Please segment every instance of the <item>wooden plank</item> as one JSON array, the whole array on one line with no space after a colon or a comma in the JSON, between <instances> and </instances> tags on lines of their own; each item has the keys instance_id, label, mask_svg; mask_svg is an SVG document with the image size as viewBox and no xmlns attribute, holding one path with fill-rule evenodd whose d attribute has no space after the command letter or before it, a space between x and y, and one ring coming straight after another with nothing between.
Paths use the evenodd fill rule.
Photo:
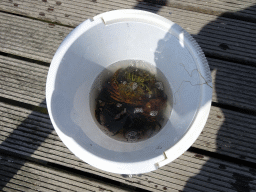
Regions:
<instances>
[{"instance_id":1,"label":"wooden plank","mask_svg":"<svg viewBox=\"0 0 256 192\"><path fill-rule=\"evenodd\" d=\"M256 103L255 94L256 73L254 71L254 67L247 66L243 66L239 64L223 61L217 59L207 58L211 71L213 83L213 101L218 103L227 104L233 106L239 107L239 108L255 110L256 109L254 103Z\"/></svg>"},{"instance_id":2,"label":"wooden plank","mask_svg":"<svg viewBox=\"0 0 256 192\"><path fill-rule=\"evenodd\" d=\"M251 1L245 2L238 0L233 0L232 2L228 1L218 1L210 2L206 0L202 0L198 1L194 0L151 0L129 0L129 2L138 4L144 2L155 4L156 7L167 6L174 8L176 8L213 15L220 16L224 14L244 19L255 20L255 2ZM35 13L39 13L32 8L37 8L40 4L40 10L48 15L54 14L56 10L61 10L65 11L64 7L70 3L66 0L62 0L60 3L56 4L56 2L49 0L45 2L38 1L34 1L30 6L24 6L26 2L22 2L18 0L10 1L6 0L2 2L3 7L2 9L9 12L14 13L22 14L28 16L36 17L41 19L43 16ZM97 4L102 3L99 1L88 1L84 3L90 2L92 6L93 5L98 6ZM66 20L72 15L65 14ZM55 18L49 18L46 16L45 18L50 20ZM84 4L81 2L77 2L81 5ZM33 12L29 11L30 7ZM71 3L76 2L75 0Z\"/></svg>"},{"instance_id":3,"label":"wooden plank","mask_svg":"<svg viewBox=\"0 0 256 192\"><path fill-rule=\"evenodd\" d=\"M239 64L219 60L210 58L207 58L212 72L213 86L213 101L219 103L226 104L245 109L256 110L256 73L253 66L243 66ZM45 86L48 67L39 65L35 63L27 62L3 56L0 56L0 79L2 82L0 85L0 96L7 98L38 106L46 107L45 98Z\"/></svg>"},{"instance_id":4,"label":"wooden plank","mask_svg":"<svg viewBox=\"0 0 256 192\"><path fill-rule=\"evenodd\" d=\"M222 124L219 128L217 133L214 127L217 127L218 122L209 119L206 126L204 130L196 141L192 146L194 147L206 150L233 157L253 162L255 162L255 148L251 146L255 144L255 140L251 136L255 134L255 133L251 135L251 131L256 132L252 129L255 127L255 122L253 126L248 129L244 129L243 125L238 126L238 119L236 123L232 122L231 114L228 114L227 111L223 110L225 115L225 119ZM221 115L216 115L219 116ZM243 119L246 120L248 119Z\"/></svg>"},{"instance_id":5,"label":"wooden plank","mask_svg":"<svg viewBox=\"0 0 256 192\"><path fill-rule=\"evenodd\" d=\"M48 71L48 67L29 62L24 61L17 59L9 58L4 56L0 56L0 82L1 80L0 88L0 96L3 97L16 100L22 102L30 104L37 106L46 107L45 96L45 87L46 79Z\"/></svg>"},{"instance_id":6,"label":"wooden plank","mask_svg":"<svg viewBox=\"0 0 256 192\"><path fill-rule=\"evenodd\" d=\"M83 176L75 174L71 172L65 172L62 170L58 169L32 162L29 162L25 160L20 158L16 158L4 155L0 155L0 161L2 166L0 168L0 190L5 191L6 187L11 188L16 188L16 185L19 185L18 189L22 189L22 187L26 189L25 191L31 190L40 191L102 191L120 191L118 192L131 191L120 187L118 187L111 185Z\"/></svg>"},{"instance_id":7,"label":"wooden plank","mask_svg":"<svg viewBox=\"0 0 256 192\"><path fill-rule=\"evenodd\" d=\"M74 27L88 18L91 18L99 13L115 9L128 8L133 8L156 12L161 15L172 20L180 25L195 37L206 54L232 60L254 64L256 63L255 46L256 40L255 35L256 24L248 22L199 13L163 6L152 6L147 3L131 1L115 1L117 0L107 1L99 0L95 3L90 1L80 2L72 1L72 4L68 1L63 1L61 5L57 6L55 1L50 0L46 2L38 1L32 3L28 1L23 1L19 3L18 9L22 11L20 14L51 21L56 22ZM0 41L1 45L2 51L20 55L25 54L24 56L31 58L31 57L49 62L60 43L67 34L64 26L62 32L57 30L55 34L58 37L48 36L43 37L49 26L54 28L50 30L54 32L57 27L47 23L41 24L45 27L37 30L33 25L40 25L41 22L37 21L32 22L28 19L10 15L1 14L2 26L1 34L4 42ZM17 8L5 0L1 5L1 9L5 11L10 11ZM46 11L50 8L54 6L54 11ZM22 20L23 25L20 26L18 20ZM21 54L21 51L26 48L26 52ZM18 30L13 26L17 26L21 31ZM40 14L43 12L45 16L40 16ZM40 42L43 38L47 41ZM28 33L28 28L32 30ZM27 53L35 54L32 56ZM64 15L70 15L68 18ZM48 53L45 57L44 53ZM61 34L64 37L60 38Z\"/></svg>"},{"instance_id":8,"label":"wooden plank","mask_svg":"<svg viewBox=\"0 0 256 192\"><path fill-rule=\"evenodd\" d=\"M186 152L179 158L172 163L152 173L145 174L141 177L125 178L119 175L107 173L94 168L76 158L64 145L53 130L47 115L25 109L18 107L11 106L7 104L1 103L0 111L0 149L10 151L22 155L70 167L112 179L134 186L146 189L152 191L166 191L165 189L172 191L176 190L193 191L236 191L232 185L237 182L237 178L231 175L241 175L249 178L248 183L251 189L255 189L256 182L255 177L251 173L253 169L223 161L195 154L190 152ZM200 142L206 133L217 131L225 133L227 138L234 133L240 134L241 132L248 133L244 140L250 142L246 145L245 141L242 145L239 141L233 145L244 146L243 150L248 150L249 146L255 149L255 141L252 140L255 138L255 117L234 112L227 110L223 112L216 107L212 107L211 114L203 133L195 144L201 146ZM215 142L216 138L207 138L208 143L207 150L212 147L211 141ZM247 161L255 162L255 153L251 156L246 156ZM218 125L224 123L226 125L222 127L223 131L218 130ZM227 127L232 127L231 132L226 131ZM217 143L222 137L222 133L217 138ZM224 121L224 115L229 118ZM216 149L218 154L222 149ZM218 121L221 115L222 122ZM249 135L251 139L245 139ZM231 148L228 152L233 153ZM237 138L243 140L241 136ZM219 133L210 133L213 135ZM228 139L226 143L230 144ZM245 180L240 182L244 184Z\"/></svg>"},{"instance_id":9,"label":"wooden plank","mask_svg":"<svg viewBox=\"0 0 256 192\"><path fill-rule=\"evenodd\" d=\"M255 127L256 117L215 107L212 107L207 123L202 133L193 146L205 150L227 155L249 161L254 162L256 157L255 148L256 144L255 137L256 133L254 127ZM34 112L26 119L28 114L20 111L16 111L6 105L3 104L0 112L2 118L0 124L2 127L1 133L2 141L12 133L14 128L16 133L12 135L13 139L9 138L13 143L18 144L22 141L29 142L28 146L33 148L31 150L37 149L38 146L45 147L51 150L56 150L53 146L58 147L58 150L63 151L63 146L61 142L53 129L50 121L47 115L43 117L35 115L39 113ZM19 127L17 131L17 127Z\"/></svg>"},{"instance_id":10,"label":"wooden plank","mask_svg":"<svg viewBox=\"0 0 256 192\"><path fill-rule=\"evenodd\" d=\"M239 0L225 1L221 1L217 0L213 1L201 0L200 1L194 0L159 0L140 0L138 1L152 3L158 5L162 5L169 6L174 8L178 8L187 10L192 11L219 16L225 16L232 17L240 19L255 21L256 20L256 16L255 12L256 10L255 6L255 2L251 1L243 2Z\"/></svg>"},{"instance_id":11,"label":"wooden plank","mask_svg":"<svg viewBox=\"0 0 256 192\"><path fill-rule=\"evenodd\" d=\"M13 19L6 19L3 23L1 20L1 30L0 32L1 36L0 43L1 51L10 53L24 57L30 58L36 60L44 61L49 63L62 40L72 29L64 27L57 26L53 26L48 23L40 22L33 22L33 20L27 19L16 20L17 23L11 20ZM5 17L7 14L0 14ZM3 38L6 34L7 35L6 39ZM51 27L54 27L52 32ZM1 19L5 19L3 18L0 16Z\"/></svg>"}]
</instances>

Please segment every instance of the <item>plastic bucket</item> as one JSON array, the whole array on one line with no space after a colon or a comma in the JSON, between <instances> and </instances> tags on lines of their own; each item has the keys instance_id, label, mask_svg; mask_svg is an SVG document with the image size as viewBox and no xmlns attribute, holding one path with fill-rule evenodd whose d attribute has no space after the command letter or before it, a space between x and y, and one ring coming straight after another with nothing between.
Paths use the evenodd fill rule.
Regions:
<instances>
[{"instance_id":1,"label":"plastic bucket","mask_svg":"<svg viewBox=\"0 0 256 192\"><path fill-rule=\"evenodd\" d=\"M155 14L143 11L133 10L117 10L101 14L82 23L67 36L58 49L51 63L46 84L46 96L47 106L50 118L57 133L66 146L78 157L90 165L105 171L121 174L139 174L153 171L173 161L185 152L194 142L202 131L209 114L212 96L212 87L210 70L206 59L201 49L192 37L178 25L167 19ZM97 127L90 109L90 91L96 77L108 66L119 61L132 59L145 61L158 68L166 77L172 90L173 102L172 111L167 123L159 133L147 140L135 143L127 143L114 140L107 136Z\"/></svg>"}]
</instances>

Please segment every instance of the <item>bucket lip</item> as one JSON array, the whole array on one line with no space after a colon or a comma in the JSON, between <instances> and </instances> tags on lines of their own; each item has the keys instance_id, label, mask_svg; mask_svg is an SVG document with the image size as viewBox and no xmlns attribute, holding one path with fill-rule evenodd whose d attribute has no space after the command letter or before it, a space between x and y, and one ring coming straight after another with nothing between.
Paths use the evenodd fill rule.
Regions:
<instances>
[{"instance_id":1,"label":"bucket lip","mask_svg":"<svg viewBox=\"0 0 256 192\"><path fill-rule=\"evenodd\" d=\"M121 174L138 174L153 171L173 161L181 155L193 144L200 134L206 123L210 110L212 98L212 83L210 71L207 61L200 47L194 39L183 29L175 23L163 17L153 13L145 11L128 9L116 10L100 14L94 17L93 20L89 19L83 22L70 33L64 40L56 52L52 60L48 74L46 84L46 99L47 107L51 121L57 133L65 145L78 157L84 161L96 167L105 171ZM131 171L125 169L107 166L109 161L95 156L95 155L88 152L84 155L81 151L86 151L86 149L82 149L76 142L76 141L66 135L62 132L60 127L57 126L52 115L51 106L51 99L54 89L57 71L62 59L69 48L74 42L78 38L86 31L103 21L107 25L119 22L131 21L147 23L161 28L177 37L181 41L185 42L191 54L194 58L200 71L200 75L204 78L206 83L201 84L201 100L197 114L193 122L188 130L180 140L172 147L163 153L163 160L159 162L151 161L154 165L154 169L146 169L138 166L138 162L130 163L136 165L137 171L129 172ZM122 167L121 163L117 163L118 167ZM97 162L102 161L102 164ZM151 160L149 159L147 163ZM97 159L97 161L93 160Z\"/></svg>"},{"instance_id":2,"label":"bucket lip","mask_svg":"<svg viewBox=\"0 0 256 192\"><path fill-rule=\"evenodd\" d=\"M118 10L115 10L107 12L97 15L94 18L93 16L93 20L102 19L105 25L109 25L114 23L130 21L146 23L151 24L155 26L159 27L167 31L171 28L171 26L175 24L175 23L170 20L156 14L146 11L139 10L133 9L122 9Z\"/></svg>"}]
</instances>

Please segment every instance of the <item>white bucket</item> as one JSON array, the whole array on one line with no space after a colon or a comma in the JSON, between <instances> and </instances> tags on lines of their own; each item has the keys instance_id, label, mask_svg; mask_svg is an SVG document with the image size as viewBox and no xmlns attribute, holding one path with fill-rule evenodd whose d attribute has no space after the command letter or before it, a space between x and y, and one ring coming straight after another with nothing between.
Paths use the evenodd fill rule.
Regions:
<instances>
[{"instance_id":1,"label":"white bucket","mask_svg":"<svg viewBox=\"0 0 256 192\"><path fill-rule=\"evenodd\" d=\"M195 40L181 27L171 21L153 13L135 10L117 10L104 13L82 23L67 36L58 49L51 63L46 84L46 98L48 111L55 130L66 146L78 157L90 165L105 171L121 174L139 174L152 171L173 161L185 152L194 142L202 131L209 114L212 96L212 87L210 70L206 58ZM173 107L167 123L158 134L147 140L135 143L130 143L114 140L103 133L95 123L90 108L89 96L92 85L96 77L108 66L122 60L143 60L160 69L170 84L173 95Z\"/></svg>"}]
</instances>

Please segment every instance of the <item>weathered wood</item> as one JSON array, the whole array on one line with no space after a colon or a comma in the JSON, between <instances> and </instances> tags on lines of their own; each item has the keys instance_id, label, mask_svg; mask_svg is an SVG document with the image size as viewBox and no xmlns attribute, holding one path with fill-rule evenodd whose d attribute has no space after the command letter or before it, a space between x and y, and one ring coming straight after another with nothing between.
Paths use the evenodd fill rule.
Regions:
<instances>
[{"instance_id":1,"label":"weathered wood","mask_svg":"<svg viewBox=\"0 0 256 192\"><path fill-rule=\"evenodd\" d=\"M235 183L235 179L231 174L241 174L251 178L255 178L248 172L249 168L243 167L223 161L202 156L187 152L172 163L152 173L146 174L141 177L129 178L124 178L119 175L107 173L94 168L84 163L75 157L64 145L53 130L47 115L21 108L1 103L0 111L0 125L1 129L0 134L0 149L11 151L18 154L63 165L99 175L131 185L153 191L164 191L165 186L169 190L183 190L185 185L187 191L225 191L229 190L233 192L232 183ZM201 140L205 138L204 134L211 133L208 135L219 135L215 138L205 137L210 144L205 148L208 150L216 145L214 141L217 139L217 146L222 137L222 131L227 137L227 144L229 144L228 136L234 133L238 134L242 132L249 133L245 138L239 137L239 139L246 141L247 136L251 134L251 138L255 137L255 117L234 112L227 110L223 112L216 107L212 107L211 115L203 132L197 141L195 145L201 145ZM250 139L249 143L244 142L242 145L239 141L233 144L239 147L246 145L242 150L248 150L249 146L255 149L255 141ZM248 161L255 162L255 154L251 157L245 156ZM225 120L225 126L219 130L218 127ZM250 186L254 187L256 180L250 182ZM229 126L233 129L229 131L224 131ZM215 149L218 154L223 149ZM234 153L231 147L229 153ZM243 130L241 130L241 123L243 126ZM221 117L222 121L217 120ZM221 169L224 165L225 169ZM208 181L210 177L211 182Z\"/></svg>"},{"instance_id":2,"label":"weathered wood","mask_svg":"<svg viewBox=\"0 0 256 192\"><path fill-rule=\"evenodd\" d=\"M255 2L251 1L245 2L239 1L241 0L224 1L214 0L216 1L199 0L201 1L193 0L159 0L137 0L139 1L152 3L158 5L162 5L169 6L175 8L183 9L191 11L214 15L219 16L225 16L232 17L240 19L255 21L256 21L256 16L255 12L256 10L255 6Z\"/></svg>"},{"instance_id":3,"label":"weathered wood","mask_svg":"<svg viewBox=\"0 0 256 192\"><path fill-rule=\"evenodd\" d=\"M58 26L54 26L54 30L52 31L50 30L52 26L48 23L34 21L29 19L22 20L16 20L8 19L11 16L7 16L8 18L4 19L1 16L7 17L6 14L0 13L0 18L6 21L1 20L1 29L0 33L2 38L0 40L1 51L10 53L37 60L48 62L50 62L53 55L57 49L59 45L63 39L72 29ZM7 36L5 40L2 37Z\"/></svg>"},{"instance_id":4,"label":"weathered wood","mask_svg":"<svg viewBox=\"0 0 256 192\"><path fill-rule=\"evenodd\" d=\"M256 148L253 147L256 143L254 136L256 133L255 126L256 128L256 118L253 116L243 114L224 109L216 108L212 107L209 118L205 127L203 131L197 140L192 146L209 151L211 151L230 156L250 161L255 162L255 157Z\"/></svg>"},{"instance_id":5,"label":"weathered wood","mask_svg":"<svg viewBox=\"0 0 256 192\"><path fill-rule=\"evenodd\" d=\"M219 16L224 14L235 17L243 19L256 20L254 2L250 1L244 2L245 1L233 0L232 2L228 1L213 1L213 2L205 0L195 1L197 0L180 0L182 1L174 0L129 0L130 2L135 3L144 2L153 3L156 7L167 6L174 8L177 8L197 12ZM39 11L43 11L41 12L50 15L56 12L61 10L65 13L66 8L64 7L71 3L66 0L63 0L57 4L53 1L42 2L38 0L33 2L33 4L29 4L25 1L26 2L21 2L16 0L10 1L6 0L2 2L3 8L6 11L13 13L23 14L27 16L32 16L38 18L42 18L44 14L38 14ZM82 2L77 2L76 6L77 5L83 6L85 2L88 4L87 8L90 8L91 3L96 6L99 6L100 1L84 1ZM66 20L72 15L65 14ZM37 12L34 10L40 6L41 10L40 8ZM70 7L75 8L76 7Z\"/></svg>"},{"instance_id":6,"label":"weathered wood","mask_svg":"<svg viewBox=\"0 0 256 192\"><path fill-rule=\"evenodd\" d=\"M0 89L0 96L7 98L9 98L26 103L38 106L46 107L46 102L41 102L45 100L45 86L47 74L49 68L46 66L42 66L34 63L22 61L17 59L9 58L4 56L0 56L0 82L1 80Z\"/></svg>"},{"instance_id":7,"label":"weathered wood","mask_svg":"<svg viewBox=\"0 0 256 192\"><path fill-rule=\"evenodd\" d=\"M256 121L256 117L215 107L212 107L209 118L203 132L202 133L193 146L202 149L223 154L242 159L245 159L249 161L254 162L256 158L256 142L255 140L256 130L254 129ZM19 142L25 141L31 143L32 150L37 149L37 147L46 147L54 151L58 145L59 150L63 151L63 145L56 134L47 116L42 117L36 116L34 112L30 114L28 119L26 119L29 114L22 111L13 110L9 105L1 104L1 108L0 112L1 116L1 120L0 124L2 127L1 131L2 137L2 142L6 136L7 137L15 130L15 134L11 135L13 139L9 139L12 143L19 144Z\"/></svg>"},{"instance_id":8,"label":"weathered wood","mask_svg":"<svg viewBox=\"0 0 256 192\"><path fill-rule=\"evenodd\" d=\"M69 172L65 172L62 170L54 168L48 166L44 166L37 163L25 161L24 159L16 158L4 155L0 155L0 162L2 166L0 168L0 179L1 177L0 185L0 189L4 191L5 190L5 186L15 188L15 184L19 186L18 189L26 188L25 192L29 190L42 191L101 191L130 191L130 190L115 186L111 185L83 176L79 175Z\"/></svg>"},{"instance_id":9,"label":"weathered wood","mask_svg":"<svg viewBox=\"0 0 256 192\"><path fill-rule=\"evenodd\" d=\"M253 66L243 66L239 64L219 60L210 58L207 58L212 72L213 84L213 101L219 103L226 104L245 109L256 110L256 73ZM0 94L0 96L16 100L38 106L46 107L45 98L45 86L48 67L39 65L31 62L27 62L3 56L0 56L0 80L2 80Z\"/></svg>"},{"instance_id":10,"label":"weathered wood","mask_svg":"<svg viewBox=\"0 0 256 192\"><path fill-rule=\"evenodd\" d=\"M178 9L165 6L151 6L146 3L140 3L133 1L108 1L98 0L97 3L89 1L81 3L75 1L69 2L64 2L58 7L55 1L46 1L48 2L37 1L33 3L29 2L20 2L20 8L24 14L34 17L40 17L40 19L50 20L54 22L58 22L72 26L76 26L87 18L91 18L99 13L115 9L126 8L133 8L156 12L161 15L172 20L180 25L195 37L203 49L206 54L232 60L254 64L256 63L255 46L256 35L254 32L256 28L256 24L227 18L220 17ZM43 23L45 29L36 30L32 25L40 25L40 21L33 21L32 24L30 19L21 18L16 16L1 16L2 18L2 28L1 32L5 43L1 42L3 51L26 56L26 57L40 59L49 62L60 43L66 35L66 28L62 27L64 31L55 33L55 37L50 35L44 36L44 31L46 32L48 27L53 27L52 32L56 30L57 26L53 26L53 24ZM2 10L11 3L2 1ZM54 11L47 11L47 10L54 2ZM21 53L21 47L26 48L26 53ZM44 16L39 16L40 10L44 12ZM23 26L19 26L19 19L22 20ZM69 24L64 14L73 16L68 17ZM16 25L21 31L14 29ZM17 48L10 48L10 45L16 46ZM17 33L23 37L19 39ZM28 29L33 29L29 33ZM28 53L34 54L32 57ZM43 53L48 53L45 57ZM43 39L47 41L40 42ZM13 10L13 5L10 6ZM27 32L21 33L25 30Z\"/></svg>"},{"instance_id":11,"label":"weathered wood","mask_svg":"<svg viewBox=\"0 0 256 192\"><path fill-rule=\"evenodd\" d=\"M209 63L210 68L212 72L213 86L213 101L219 103L226 104L246 109L256 110L256 106L252 103L256 103L255 95L256 91L255 92L256 85L255 87L256 79L256 74L253 67L246 66L242 66L239 64L223 61L215 59L207 58Z\"/></svg>"}]
</instances>

